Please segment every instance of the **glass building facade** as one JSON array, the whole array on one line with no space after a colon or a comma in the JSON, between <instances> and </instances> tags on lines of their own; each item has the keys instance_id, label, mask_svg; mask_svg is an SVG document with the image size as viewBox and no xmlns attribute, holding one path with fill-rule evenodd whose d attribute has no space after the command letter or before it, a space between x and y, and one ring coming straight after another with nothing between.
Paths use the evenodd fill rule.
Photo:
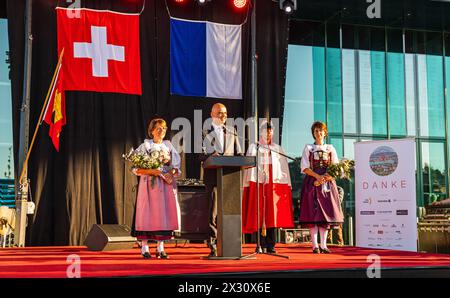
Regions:
<instances>
[{"instance_id":1,"label":"glass building facade","mask_svg":"<svg viewBox=\"0 0 450 298\"><path fill-rule=\"evenodd\" d=\"M14 171L13 152L12 148L13 144L12 127L12 112L11 89L11 82L9 77L8 56L9 47L8 44L8 35L7 20L0 18L0 132L0 179L7 178L14 178Z\"/></svg>"},{"instance_id":2,"label":"glass building facade","mask_svg":"<svg viewBox=\"0 0 450 298\"><path fill-rule=\"evenodd\" d=\"M448 197L449 193L448 173L449 163L449 122L450 110L447 103L447 87L450 83L450 33L380 27L374 27L295 20L291 20L282 133L282 145L290 156L300 157L305 144L314 142L309 128L315 120L326 122L329 132L327 142L333 144L341 158L354 158L354 142L411 137L416 139L417 165L417 205L423 206ZM354 215L354 181L337 181L346 191L344 211L347 216ZM293 178L293 199L299 201L302 176L297 165L291 163L291 174Z\"/></svg>"}]
</instances>

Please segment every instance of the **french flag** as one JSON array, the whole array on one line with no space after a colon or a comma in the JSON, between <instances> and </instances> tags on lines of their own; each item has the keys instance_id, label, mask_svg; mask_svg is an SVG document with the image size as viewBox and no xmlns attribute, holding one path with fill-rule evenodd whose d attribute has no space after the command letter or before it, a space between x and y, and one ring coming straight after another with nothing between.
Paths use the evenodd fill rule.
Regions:
<instances>
[{"instance_id":1,"label":"french flag","mask_svg":"<svg viewBox=\"0 0 450 298\"><path fill-rule=\"evenodd\" d=\"M242 99L242 90L241 25L230 25L201 21L194 21L171 18L170 23L170 92L177 95L232 99Z\"/></svg>"}]
</instances>

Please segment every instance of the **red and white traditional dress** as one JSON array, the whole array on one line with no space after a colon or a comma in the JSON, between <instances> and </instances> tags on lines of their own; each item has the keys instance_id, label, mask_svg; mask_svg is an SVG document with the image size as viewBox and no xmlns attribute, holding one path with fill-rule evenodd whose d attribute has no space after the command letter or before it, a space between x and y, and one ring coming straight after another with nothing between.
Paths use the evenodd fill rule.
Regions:
<instances>
[{"instance_id":1,"label":"red and white traditional dress","mask_svg":"<svg viewBox=\"0 0 450 298\"><path fill-rule=\"evenodd\" d=\"M284 153L283 149L278 144L267 144L262 140L260 140L261 145L259 148L259 199L260 228L263 228L263 222L266 228L294 228L292 198L292 190L289 169L286 157L279 154L276 152ZM243 182L244 188L242 202L242 221L243 233L252 233L258 231L257 220L257 190L256 181L257 169L256 167L245 170ZM247 156L256 156L257 145L251 144L248 149Z\"/></svg>"},{"instance_id":2,"label":"red and white traditional dress","mask_svg":"<svg viewBox=\"0 0 450 298\"><path fill-rule=\"evenodd\" d=\"M135 218L132 230L132 234L140 239L166 240L172 237L173 232L180 229L180 209L178 200L176 180L174 178L172 184L167 184L162 178L153 176L143 175L140 178L135 211ZM171 160L164 167L172 167L178 169L178 173L180 173L181 158L170 141L165 140L161 143L155 143L150 139L146 139L137 150L144 149L148 152L156 148L156 150L166 150L170 152Z\"/></svg>"}]
</instances>

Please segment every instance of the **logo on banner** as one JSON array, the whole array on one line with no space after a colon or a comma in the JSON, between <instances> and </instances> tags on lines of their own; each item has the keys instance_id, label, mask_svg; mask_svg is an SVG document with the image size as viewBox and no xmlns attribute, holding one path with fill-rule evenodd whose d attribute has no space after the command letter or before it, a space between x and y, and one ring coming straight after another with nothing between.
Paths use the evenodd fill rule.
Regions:
<instances>
[{"instance_id":1,"label":"logo on banner","mask_svg":"<svg viewBox=\"0 0 450 298\"><path fill-rule=\"evenodd\" d=\"M408 215L408 210L396 210L396 215Z\"/></svg>"},{"instance_id":2,"label":"logo on banner","mask_svg":"<svg viewBox=\"0 0 450 298\"><path fill-rule=\"evenodd\" d=\"M372 204L372 198L368 198L364 200L363 203L366 204L370 204L368 205Z\"/></svg>"},{"instance_id":3,"label":"logo on banner","mask_svg":"<svg viewBox=\"0 0 450 298\"><path fill-rule=\"evenodd\" d=\"M397 169L398 163L398 156L394 149L390 147L386 146L382 146L375 149L370 156L369 160L369 164L371 169L376 175L381 176L387 176L392 174Z\"/></svg>"},{"instance_id":4,"label":"logo on banner","mask_svg":"<svg viewBox=\"0 0 450 298\"><path fill-rule=\"evenodd\" d=\"M375 211L360 211L360 214L363 215L375 215Z\"/></svg>"}]
</instances>

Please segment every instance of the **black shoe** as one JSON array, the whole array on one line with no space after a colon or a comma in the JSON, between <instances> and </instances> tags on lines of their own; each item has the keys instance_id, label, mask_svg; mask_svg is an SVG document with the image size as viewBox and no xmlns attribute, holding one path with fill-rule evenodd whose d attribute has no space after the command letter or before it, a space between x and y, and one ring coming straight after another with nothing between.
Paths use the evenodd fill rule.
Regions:
<instances>
[{"instance_id":1,"label":"black shoe","mask_svg":"<svg viewBox=\"0 0 450 298\"><path fill-rule=\"evenodd\" d=\"M163 251L161 252L157 252L157 258L160 259L169 259L169 256Z\"/></svg>"},{"instance_id":2,"label":"black shoe","mask_svg":"<svg viewBox=\"0 0 450 298\"><path fill-rule=\"evenodd\" d=\"M275 247L269 247L267 248L266 249L266 253L273 254L277 253L275 252L277 251L273 248Z\"/></svg>"},{"instance_id":3,"label":"black shoe","mask_svg":"<svg viewBox=\"0 0 450 298\"><path fill-rule=\"evenodd\" d=\"M146 252L142 254L143 258L146 259L150 259L151 258L151 254L148 252Z\"/></svg>"},{"instance_id":4,"label":"black shoe","mask_svg":"<svg viewBox=\"0 0 450 298\"><path fill-rule=\"evenodd\" d=\"M213 257L217 256L217 247L215 243L208 242L208 247L210 248L210 252L209 257Z\"/></svg>"},{"instance_id":5,"label":"black shoe","mask_svg":"<svg viewBox=\"0 0 450 298\"><path fill-rule=\"evenodd\" d=\"M211 248L210 252L209 257L216 257L217 256L217 252L216 248L212 247L214 248Z\"/></svg>"},{"instance_id":6,"label":"black shoe","mask_svg":"<svg viewBox=\"0 0 450 298\"><path fill-rule=\"evenodd\" d=\"M329 254L332 252L327 248L323 248L325 249L320 248L320 252L325 254Z\"/></svg>"},{"instance_id":7,"label":"black shoe","mask_svg":"<svg viewBox=\"0 0 450 298\"><path fill-rule=\"evenodd\" d=\"M313 253L315 254L319 254L320 252L319 248L318 247L314 247L316 248L313 248Z\"/></svg>"}]
</instances>

